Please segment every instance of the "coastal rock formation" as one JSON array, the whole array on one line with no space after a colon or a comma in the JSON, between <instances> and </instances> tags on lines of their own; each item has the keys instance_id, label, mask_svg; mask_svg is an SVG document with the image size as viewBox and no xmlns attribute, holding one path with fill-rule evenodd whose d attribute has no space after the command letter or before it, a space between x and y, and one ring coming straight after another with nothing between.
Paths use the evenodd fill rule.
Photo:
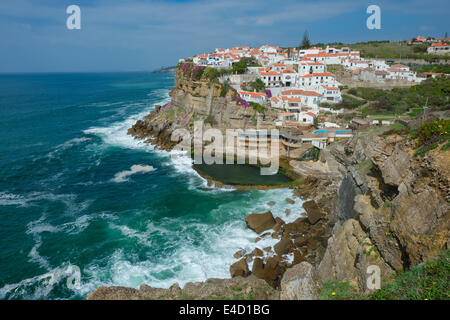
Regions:
<instances>
[{"instance_id":1,"label":"coastal rock formation","mask_svg":"<svg viewBox=\"0 0 450 320\"><path fill-rule=\"evenodd\" d=\"M276 223L275 219L274 219L272 214L269 210L265 213L259 214L251 214L245 218L248 227L257 233L260 234L265 231L271 229Z\"/></svg>"},{"instance_id":2,"label":"coastal rock formation","mask_svg":"<svg viewBox=\"0 0 450 320\"><path fill-rule=\"evenodd\" d=\"M265 282L265 281L252 276L247 277L237 277L230 279L209 279L204 282L194 282L186 283L183 288L179 288L177 284L168 289L154 288L144 284L137 289L122 287L100 287L87 296L88 300L177 300L190 299L196 300L213 299L246 299L269 300L277 300L280 294Z\"/></svg>"},{"instance_id":3,"label":"coastal rock formation","mask_svg":"<svg viewBox=\"0 0 450 320\"><path fill-rule=\"evenodd\" d=\"M129 134L139 139L145 139L161 149L171 151L178 142L171 141L172 133L177 129L186 129L192 136L194 133L194 121L201 120L205 123L203 129L213 127L222 130L236 128L245 129L247 124L257 119L257 111L252 108L244 108L237 102L232 99L238 95L236 91L230 87L225 87L222 84L214 82L205 75L198 80L190 74L183 72L182 68L177 68L175 76L175 86L170 92L170 102L154 110L142 120L138 120L128 131Z\"/></svg>"},{"instance_id":4,"label":"coastal rock formation","mask_svg":"<svg viewBox=\"0 0 450 320\"><path fill-rule=\"evenodd\" d=\"M230 266L230 271L231 277L234 277L239 276L244 277L249 275L249 271L247 263L248 262L244 259L240 259L240 260L236 262Z\"/></svg>"},{"instance_id":5,"label":"coastal rock formation","mask_svg":"<svg viewBox=\"0 0 450 320\"><path fill-rule=\"evenodd\" d=\"M290 268L285 272L281 281L280 288L280 300L314 300L318 298L318 281L315 269L309 262L303 262Z\"/></svg>"},{"instance_id":6,"label":"coastal rock formation","mask_svg":"<svg viewBox=\"0 0 450 320\"><path fill-rule=\"evenodd\" d=\"M449 240L450 220L448 197L449 191L449 183L450 151L431 150L424 159L413 158L408 150L412 150L411 142L399 136L355 137L346 144L345 153L337 156L346 166L348 171L339 188L335 212L337 223L329 240L325 254L317 269L319 279L322 283L328 281L348 281L361 293L367 294L368 290L365 282L367 278L366 271L368 265L376 265L380 268L382 283L386 282L394 272L409 268L427 260L446 248Z\"/></svg>"},{"instance_id":7,"label":"coastal rock formation","mask_svg":"<svg viewBox=\"0 0 450 320\"><path fill-rule=\"evenodd\" d=\"M259 235L256 242L266 237L271 237L279 241L272 247L236 252L234 257L239 260L230 266L231 279L210 279L204 282L186 284L182 290L175 285L169 289L158 289L142 285L140 290L120 287L98 288L88 299L167 299L236 297L234 288L237 284L249 297L262 299L277 297L276 288L282 299L316 299L319 286L328 281L347 281L362 294L371 293L366 284L368 266L374 265L380 267L382 284L387 283L395 272L409 268L431 258L449 245L450 216L449 211L450 189L450 151L431 150L424 158L413 158L414 146L409 140L395 134L385 135L358 134L348 141L334 143L321 152L319 162L289 161L293 171L302 177L302 183L294 188L294 194L307 202L302 203L307 215L289 223L274 217L270 211L260 214L253 213L245 218L248 227ZM175 87L170 94L172 102L153 111L143 120L138 121L128 132L137 138L148 139L164 150L171 150L176 142L170 141L171 133L178 128L185 128L192 134L194 119L208 120L205 127L230 128L244 128L257 114L252 108L243 108L233 100L233 89L223 90L221 85L204 78L194 80L178 70L175 79ZM286 198L293 211L302 209L292 199ZM251 272L248 266L251 262Z\"/></svg>"},{"instance_id":8,"label":"coastal rock formation","mask_svg":"<svg viewBox=\"0 0 450 320\"><path fill-rule=\"evenodd\" d=\"M315 224L318 220L322 218L323 214L323 213L314 200L309 200L311 201L304 202L302 206L306 211L307 213L307 217L310 224Z\"/></svg>"}]
</instances>

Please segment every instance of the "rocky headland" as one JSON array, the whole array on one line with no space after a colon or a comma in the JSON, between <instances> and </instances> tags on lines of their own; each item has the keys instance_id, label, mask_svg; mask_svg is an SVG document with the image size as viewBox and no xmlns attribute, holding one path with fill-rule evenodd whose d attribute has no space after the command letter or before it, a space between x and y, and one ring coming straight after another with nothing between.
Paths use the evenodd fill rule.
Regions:
<instances>
[{"instance_id":1,"label":"rocky headland","mask_svg":"<svg viewBox=\"0 0 450 320\"><path fill-rule=\"evenodd\" d=\"M428 260L449 247L450 150L432 149L424 156L414 156L416 146L407 136L393 133L369 134L356 133L352 139L335 142L321 152L319 161L314 163L283 159L292 174L298 176L298 183L292 186L294 197L284 200L293 204L299 203L296 210L305 214L295 221L287 223L270 212L250 212L245 220L248 227L256 233L255 243L266 237L278 240L274 246L248 252L241 250L235 253L236 262L230 266L230 279L209 279L202 283L188 283L181 289L176 283L169 289L152 288L144 284L138 289L115 287L102 287L89 295L88 299L211 299L220 297L266 299L317 299L324 284L331 281L348 282L361 296L372 293L366 284L368 266L375 265L380 268L382 285L391 281L393 275ZM244 108L235 101L236 91L212 80L206 75L196 78L191 74L187 74L179 67L175 76L175 88L170 92L171 102L164 106L158 106L144 119L139 121L129 130L129 134L153 144L164 150L171 150L176 144L169 139L176 128L184 128L193 133L193 120L204 119L206 127L225 128L243 128L260 118L271 118L270 111L262 115L252 108Z\"/></svg>"}]
</instances>

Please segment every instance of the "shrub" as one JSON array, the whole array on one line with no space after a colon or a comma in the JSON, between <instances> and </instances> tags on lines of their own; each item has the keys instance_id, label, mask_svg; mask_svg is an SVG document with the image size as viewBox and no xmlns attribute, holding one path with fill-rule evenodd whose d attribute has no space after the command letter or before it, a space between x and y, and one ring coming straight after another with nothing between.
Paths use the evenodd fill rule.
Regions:
<instances>
[{"instance_id":1,"label":"shrub","mask_svg":"<svg viewBox=\"0 0 450 320\"><path fill-rule=\"evenodd\" d=\"M248 58L242 58L239 62L233 63L232 68L233 73L242 74L244 74L247 69L247 62L249 61Z\"/></svg>"},{"instance_id":2,"label":"shrub","mask_svg":"<svg viewBox=\"0 0 450 320\"><path fill-rule=\"evenodd\" d=\"M250 106L252 106L256 111L260 113L264 113L265 109L265 107L258 103L253 102L249 102Z\"/></svg>"},{"instance_id":3,"label":"shrub","mask_svg":"<svg viewBox=\"0 0 450 320\"><path fill-rule=\"evenodd\" d=\"M234 97L232 100L237 102L239 104L245 108L249 107L251 105L248 102L240 97Z\"/></svg>"},{"instance_id":4,"label":"shrub","mask_svg":"<svg viewBox=\"0 0 450 320\"><path fill-rule=\"evenodd\" d=\"M450 300L450 294L448 289L449 285L450 267L450 250L445 250L435 258L428 261L420 265L414 267L408 271L401 272L395 277L394 282L390 283L373 293L370 298L374 300Z\"/></svg>"},{"instance_id":5,"label":"shrub","mask_svg":"<svg viewBox=\"0 0 450 320\"><path fill-rule=\"evenodd\" d=\"M416 146L420 147L430 141L436 142L436 140L441 141L449 138L450 124L450 120L438 119L440 120L436 120L429 122L425 122L413 133L411 137L416 140Z\"/></svg>"}]
</instances>

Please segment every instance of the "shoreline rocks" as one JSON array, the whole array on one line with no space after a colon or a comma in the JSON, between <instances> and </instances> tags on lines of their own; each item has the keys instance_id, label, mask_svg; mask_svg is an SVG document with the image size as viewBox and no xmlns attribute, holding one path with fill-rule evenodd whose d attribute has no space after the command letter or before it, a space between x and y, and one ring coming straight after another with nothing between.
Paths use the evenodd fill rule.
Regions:
<instances>
[{"instance_id":1,"label":"shoreline rocks","mask_svg":"<svg viewBox=\"0 0 450 320\"><path fill-rule=\"evenodd\" d=\"M270 229L276 224L276 220L273 217L272 213L269 211L265 212L267 213L257 214L255 213L251 214L245 218L245 221L247 225L247 227L259 234Z\"/></svg>"}]
</instances>

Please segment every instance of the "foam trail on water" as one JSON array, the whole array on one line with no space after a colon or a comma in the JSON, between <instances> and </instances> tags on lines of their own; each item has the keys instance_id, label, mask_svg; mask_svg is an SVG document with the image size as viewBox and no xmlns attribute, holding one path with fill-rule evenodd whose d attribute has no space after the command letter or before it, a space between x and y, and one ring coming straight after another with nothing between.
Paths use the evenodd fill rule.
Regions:
<instances>
[{"instance_id":1,"label":"foam trail on water","mask_svg":"<svg viewBox=\"0 0 450 320\"><path fill-rule=\"evenodd\" d=\"M116 174L112 180L113 181L119 183L128 181L128 177L135 174L140 173L144 173L151 172L157 170L153 167L148 165L133 165L130 169L130 170L123 171Z\"/></svg>"}]
</instances>

